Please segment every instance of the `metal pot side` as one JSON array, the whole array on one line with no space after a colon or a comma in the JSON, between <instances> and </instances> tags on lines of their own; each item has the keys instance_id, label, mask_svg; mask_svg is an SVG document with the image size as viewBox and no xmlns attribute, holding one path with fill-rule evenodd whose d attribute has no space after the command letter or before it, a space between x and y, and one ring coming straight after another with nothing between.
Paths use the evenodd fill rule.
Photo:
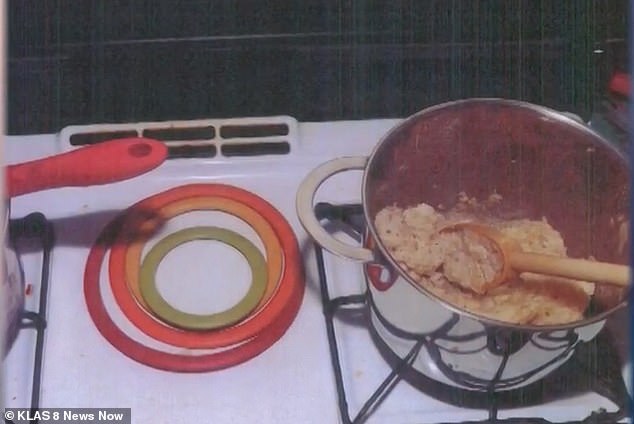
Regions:
<instances>
[{"instance_id":1,"label":"metal pot side","mask_svg":"<svg viewBox=\"0 0 634 424\"><path fill-rule=\"evenodd\" d=\"M0 298L3 303L4 318L1 321L4 327L2 328L3 334L4 346L2 346L2 357L4 358L8 353L16 339L20 328L22 314L24 307L25 298L23 272L19 259L14 248L12 247L9 235L9 207L6 206L3 227L5 240L4 241L5 245L2 263L2 272L3 278L0 284Z\"/></svg>"},{"instance_id":2,"label":"metal pot side","mask_svg":"<svg viewBox=\"0 0 634 424\"><path fill-rule=\"evenodd\" d=\"M406 358L417 346L420 350L412 365L413 369L441 383L476 391L509 390L527 385L545 376L566 362L579 344L593 339L601 330L611 314L627 305L627 291L606 285L597 285L593 299L594 313L580 321L561 325L541 326L512 324L477 315L452 305L417 284L394 259L378 237L374 223L375 215L386 206L410 207L424 202L434 206L451 206L460 192L483 200L494 192L524 218L545 219L564 237L569 255L625 264L629 264L629 206L630 172L628 161L616 148L577 119L543 107L513 100L476 98L446 103L426 109L404 120L381 139L369 157L345 157L326 162L311 172L300 185L296 200L298 216L304 228L320 245L334 254L364 263L371 314L371 325L379 341L398 358ZM351 169L363 169L362 200L367 227L364 246L358 247L344 244L326 233L314 215L311 205L317 188L331 175ZM379 281L377 267L391 271L390 281Z\"/></svg>"},{"instance_id":3,"label":"metal pot side","mask_svg":"<svg viewBox=\"0 0 634 424\"><path fill-rule=\"evenodd\" d=\"M598 312L582 321L570 324L549 326L515 325L479 316L455 307L416 284L391 256L378 237L374 224L375 215L386 206L408 207L423 202L436 206L453 204L460 191L484 200L494 191L502 196L505 204L510 204L526 218L537 219L544 217L563 235L570 257L594 257L598 260L629 264L629 232L623 230L629 228L629 199L630 173L628 161L616 148L586 126L564 114L539 106L511 100L495 99L469 99L439 105L422 111L405 120L385 135L368 159L364 174L362 191L364 211L370 235L376 243L375 257L400 271L399 275L424 294L450 310L491 325L530 331L554 331L586 326L604 320L615 311L627 305L627 294L624 290L605 285L597 285L594 299Z\"/></svg>"}]
</instances>

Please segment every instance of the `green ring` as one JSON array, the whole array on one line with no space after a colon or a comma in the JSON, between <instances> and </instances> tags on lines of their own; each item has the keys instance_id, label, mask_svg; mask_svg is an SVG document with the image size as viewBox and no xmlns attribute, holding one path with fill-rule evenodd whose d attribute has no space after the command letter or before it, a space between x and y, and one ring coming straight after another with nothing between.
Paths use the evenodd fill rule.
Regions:
<instances>
[{"instance_id":1,"label":"green ring","mask_svg":"<svg viewBox=\"0 0 634 424\"><path fill-rule=\"evenodd\" d=\"M254 310L265 293L267 278L267 266L263 255L255 245L241 235L229 230L217 227L193 227L173 233L159 241L147 254L140 269L139 282L140 292L148 306L157 317L176 327L187 330L210 330L228 326L241 320ZM179 245L194 240L213 240L222 242L235 248L245 257L251 267L252 277L251 285L245 296L234 306L224 311L208 315L200 315L183 312L171 306L159 293L155 283L155 275L159 264L166 254Z\"/></svg>"}]
</instances>

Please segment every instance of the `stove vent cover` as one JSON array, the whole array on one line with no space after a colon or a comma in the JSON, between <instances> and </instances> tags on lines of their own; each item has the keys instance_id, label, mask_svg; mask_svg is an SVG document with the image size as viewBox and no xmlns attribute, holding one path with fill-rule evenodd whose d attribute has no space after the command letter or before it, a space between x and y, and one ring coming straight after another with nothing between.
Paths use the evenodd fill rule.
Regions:
<instances>
[{"instance_id":1,"label":"stove vent cover","mask_svg":"<svg viewBox=\"0 0 634 424\"><path fill-rule=\"evenodd\" d=\"M298 139L297 120L288 116L266 117L177 121L112 124L101 124L64 127L60 133L61 151L69 151L84 146L114 139L139 136L160 140L167 144L170 159L194 158L250 158L266 156L283 156L293 154L298 148Z\"/></svg>"}]
</instances>

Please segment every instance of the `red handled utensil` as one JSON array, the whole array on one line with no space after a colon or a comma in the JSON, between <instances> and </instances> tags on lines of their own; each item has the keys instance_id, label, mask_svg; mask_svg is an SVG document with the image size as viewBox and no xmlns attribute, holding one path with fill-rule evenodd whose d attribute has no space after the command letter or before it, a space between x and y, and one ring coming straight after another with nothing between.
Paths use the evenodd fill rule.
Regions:
<instances>
[{"instance_id":1,"label":"red handled utensil","mask_svg":"<svg viewBox=\"0 0 634 424\"><path fill-rule=\"evenodd\" d=\"M7 166L7 186L6 197L13 197L43 190L64 187L79 187L112 183L136 177L152 170L164 162L167 157L167 148L164 143L151 139L139 137L135 137L107 141L85 147L66 153L19 164Z\"/></svg>"}]
</instances>

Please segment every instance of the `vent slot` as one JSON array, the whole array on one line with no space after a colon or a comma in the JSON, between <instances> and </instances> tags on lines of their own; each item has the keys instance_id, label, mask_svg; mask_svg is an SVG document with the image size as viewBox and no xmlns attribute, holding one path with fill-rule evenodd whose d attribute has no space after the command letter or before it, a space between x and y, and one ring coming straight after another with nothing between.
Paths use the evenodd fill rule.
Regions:
<instances>
[{"instance_id":1,"label":"vent slot","mask_svg":"<svg viewBox=\"0 0 634 424\"><path fill-rule=\"evenodd\" d=\"M271 155L284 155L290 153L290 144L284 140L280 142L267 142L245 143L234 143L222 145L221 150L223 155L229 157Z\"/></svg>"},{"instance_id":2,"label":"vent slot","mask_svg":"<svg viewBox=\"0 0 634 424\"><path fill-rule=\"evenodd\" d=\"M253 125L230 125L222 126L220 130L220 136L225 139L232 138L270 137L271 136L285 136L289 134L289 128L287 124L255 124Z\"/></svg>"},{"instance_id":3,"label":"vent slot","mask_svg":"<svg viewBox=\"0 0 634 424\"><path fill-rule=\"evenodd\" d=\"M176 146L168 146L168 159L193 158L211 158L215 157L217 153L217 149L215 145L180 145Z\"/></svg>"},{"instance_id":4,"label":"vent slot","mask_svg":"<svg viewBox=\"0 0 634 424\"><path fill-rule=\"evenodd\" d=\"M216 131L213 126L204 126L205 127L163 128L147 129L143 131L143 136L149 138L165 141L180 141L203 140L209 140L215 138Z\"/></svg>"},{"instance_id":5,"label":"vent slot","mask_svg":"<svg viewBox=\"0 0 634 424\"><path fill-rule=\"evenodd\" d=\"M263 156L283 158L292 156L300 150L297 120L288 116L268 116L262 117L186 120L108 124L100 124L63 127L58 138L62 151L71 151L79 147L115 139L134 137L144 137L164 142L168 150L168 159L187 158L195 159L228 158L249 160L254 157Z\"/></svg>"},{"instance_id":6,"label":"vent slot","mask_svg":"<svg viewBox=\"0 0 634 424\"><path fill-rule=\"evenodd\" d=\"M98 143L115 139L119 139L133 137L137 137L138 135L136 131L129 130L129 131L106 132L90 133L80 133L71 135L69 141L71 145L76 146L80 146L96 144Z\"/></svg>"}]
</instances>

